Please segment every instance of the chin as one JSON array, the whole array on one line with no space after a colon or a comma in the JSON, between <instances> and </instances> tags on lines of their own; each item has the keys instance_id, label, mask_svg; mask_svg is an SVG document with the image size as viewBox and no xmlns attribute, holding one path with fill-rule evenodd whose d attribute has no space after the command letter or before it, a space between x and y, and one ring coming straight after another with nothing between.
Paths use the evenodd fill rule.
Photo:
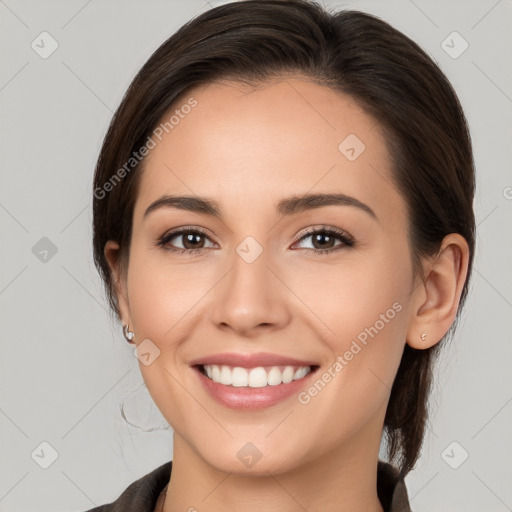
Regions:
<instances>
[{"instance_id":1,"label":"chin","mask_svg":"<svg viewBox=\"0 0 512 512\"><path fill-rule=\"evenodd\" d=\"M217 443L212 450L212 445L215 440L207 447L196 447L195 451L202 459L217 470L238 475L268 476L268 473L279 474L295 469L301 462L305 455L303 443L298 443L297 447L283 439L277 439L273 442L266 440L261 441L255 440L250 442L251 436L247 436L242 440L235 438L226 443Z\"/></svg>"}]
</instances>

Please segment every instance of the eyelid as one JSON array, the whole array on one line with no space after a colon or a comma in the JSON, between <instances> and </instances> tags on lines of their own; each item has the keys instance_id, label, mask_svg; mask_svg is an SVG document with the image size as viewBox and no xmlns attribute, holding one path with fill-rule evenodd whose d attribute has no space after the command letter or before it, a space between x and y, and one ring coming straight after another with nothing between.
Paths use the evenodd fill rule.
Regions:
<instances>
[{"instance_id":1,"label":"eyelid","mask_svg":"<svg viewBox=\"0 0 512 512\"><path fill-rule=\"evenodd\" d=\"M205 228L190 225L186 225L170 229L160 236L158 238L155 244L165 250L178 253L198 253L211 248L207 247L192 249L184 249L177 247L165 247L170 244L170 240L185 234L192 233L196 234L198 233L203 235L211 241L215 246L216 244L212 238L213 238Z\"/></svg>"},{"instance_id":2,"label":"eyelid","mask_svg":"<svg viewBox=\"0 0 512 512\"><path fill-rule=\"evenodd\" d=\"M343 240L344 245L354 246L356 242L353 236L344 230L333 226L325 225L317 225L315 226L309 227L299 236L297 240L293 245L312 235L319 233L324 233L331 234Z\"/></svg>"},{"instance_id":3,"label":"eyelid","mask_svg":"<svg viewBox=\"0 0 512 512\"><path fill-rule=\"evenodd\" d=\"M183 225L170 229L160 236L160 238L164 238L173 237L185 233L198 232L212 238L211 233L205 228L193 225Z\"/></svg>"}]
</instances>

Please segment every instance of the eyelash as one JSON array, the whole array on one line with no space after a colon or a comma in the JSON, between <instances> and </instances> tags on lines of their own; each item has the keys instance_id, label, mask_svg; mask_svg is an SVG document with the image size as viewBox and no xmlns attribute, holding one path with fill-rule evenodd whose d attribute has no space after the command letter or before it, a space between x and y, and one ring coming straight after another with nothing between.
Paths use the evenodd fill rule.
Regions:
<instances>
[{"instance_id":1,"label":"eyelash","mask_svg":"<svg viewBox=\"0 0 512 512\"><path fill-rule=\"evenodd\" d=\"M335 237L343 243L332 248L324 249L314 249L306 248L305 250L316 255L324 255L339 250L344 247L354 247L356 244L352 236L338 228L322 226L322 227L306 231L297 242L297 243L313 235L322 234L326 234ZM193 228L183 227L165 234L159 238L156 245L162 249L167 250L176 254L193 253L198 254L210 248L188 249L177 248L168 245L171 239L183 234L196 234L208 236L206 232L199 228Z\"/></svg>"}]
</instances>

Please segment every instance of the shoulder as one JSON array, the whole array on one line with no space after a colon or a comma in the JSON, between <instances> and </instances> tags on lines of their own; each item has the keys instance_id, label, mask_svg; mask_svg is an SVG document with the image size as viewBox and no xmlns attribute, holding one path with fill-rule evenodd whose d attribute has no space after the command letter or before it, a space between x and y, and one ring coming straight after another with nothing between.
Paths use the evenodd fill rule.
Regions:
<instances>
[{"instance_id":1,"label":"shoulder","mask_svg":"<svg viewBox=\"0 0 512 512\"><path fill-rule=\"evenodd\" d=\"M91 509L85 512L153 512L155 506L160 492L166 485L169 481L172 468L172 461L168 461L129 485L115 501Z\"/></svg>"}]
</instances>

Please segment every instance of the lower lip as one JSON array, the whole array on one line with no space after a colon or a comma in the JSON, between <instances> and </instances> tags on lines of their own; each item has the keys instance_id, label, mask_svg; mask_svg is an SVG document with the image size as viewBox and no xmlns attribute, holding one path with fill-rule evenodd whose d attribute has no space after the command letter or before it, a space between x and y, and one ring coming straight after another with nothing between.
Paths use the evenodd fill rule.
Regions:
<instances>
[{"instance_id":1,"label":"lower lip","mask_svg":"<svg viewBox=\"0 0 512 512\"><path fill-rule=\"evenodd\" d=\"M313 370L301 379L293 381L289 383L257 388L228 386L215 382L204 375L198 367L193 367L198 375L203 386L213 399L222 404L233 409L254 410L263 409L277 404L299 393L309 381L311 377L317 371Z\"/></svg>"}]
</instances>

